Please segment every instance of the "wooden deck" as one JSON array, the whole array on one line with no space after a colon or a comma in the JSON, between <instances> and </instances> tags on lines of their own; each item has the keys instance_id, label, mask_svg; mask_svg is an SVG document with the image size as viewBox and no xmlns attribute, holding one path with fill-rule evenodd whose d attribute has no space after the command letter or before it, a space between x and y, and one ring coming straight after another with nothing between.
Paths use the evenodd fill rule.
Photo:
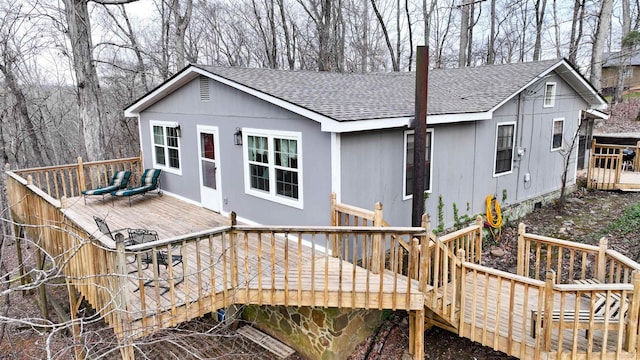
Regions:
<instances>
[{"instance_id":1,"label":"wooden deck","mask_svg":"<svg viewBox=\"0 0 640 360\"><path fill-rule=\"evenodd\" d=\"M373 212L337 203L332 197L332 227L249 226L237 224L220 215L174 197L151 194L128 201L92 198L85 203L79 194L89 180L97 183L115 169L140 169L141 160L131 159L25 170L16 174L7 171L9 201L17 233L27 233L45 249L53 265L63 267L69 287L76 290L100 313L123 343L122 359L134 359L132 340L234 304L245 304L405 310L409 312L409 352L417 359L423 358L423 326L435 325L522 359L574 358L640 359L640 264L607 247L606 238L594 246L526 233L524 224L519 226L516 275L482 266L482 218L469 227L439 237L429 231L426 220L421 228L394 228L386 226L379 204ZM142 228L158 231L159 241L127 246L99 232L92 216L106 218L113 232L128 228ZM618 299L620 304L628 304L616 319L608 309L595 320L595 298ZM621 153L598 154L599 163L620 166ZM162 254L179 255L183 261L157 267ZM587 317L558 317L554 314L585 313ZM146 266L142 259L151 257L153 264Z\"/></svg>"},{"instance_id":2,"label":"wooden deck","mask_svg":"<svg viewBox=\"0 0 640 360\"><path fill-rule=\"evenodd\" d=\"M183 263L175 266L155 268L136 262L136 251L127 255L126 307L133 331L141 335L151 332L154 328L171 326L234 304L276 305L418 310L423 308L423 295L416 280L410 280L387 271L380 274L329 255L323 248L330 238L316 234L313 247L306 246L296 237L305 230L300 228L290 239L286 232L270 231L266 234L254 232L252 227L238 226L234 242L237 247L238 284L234 286L230 279L233 261L229 250L230 234L214 230L227 224L228 219L216 213L171 197L151 194L134 200L131 207L124 201L89 199L85 205L81 198L69 198L63 213L109 246L113 241L99 233L93 215L105 218L113 232L125 228L141 228L157 230L160 240L171 241L177 237L189 238L191 234L209 233L210 241L175 242L171 247L172 254L184 254Z\"/></svg>"}]
</instances>

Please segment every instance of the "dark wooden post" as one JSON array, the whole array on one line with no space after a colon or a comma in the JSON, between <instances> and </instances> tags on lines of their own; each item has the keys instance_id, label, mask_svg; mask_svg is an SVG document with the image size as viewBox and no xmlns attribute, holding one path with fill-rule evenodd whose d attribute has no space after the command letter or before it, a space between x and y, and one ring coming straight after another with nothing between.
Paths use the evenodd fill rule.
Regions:
<instances>
[{"instance_id":1,"label":"dark wooden post","mask_svg":"<svg viewBox=\"0 0 640 360\"><path fill-rule=\"evenodd\" d=\"M421 226L422 215L424 211L424 179L426 170L425 167L426 142L427 116L428 74L429 58L428 47L422 46L417 46L416 69L415 109L415 116L412 126L414 130L414 152L413 185L412 192L413 196L412 205L412 226L417 227Z\"/></svg>"}]
</instances>

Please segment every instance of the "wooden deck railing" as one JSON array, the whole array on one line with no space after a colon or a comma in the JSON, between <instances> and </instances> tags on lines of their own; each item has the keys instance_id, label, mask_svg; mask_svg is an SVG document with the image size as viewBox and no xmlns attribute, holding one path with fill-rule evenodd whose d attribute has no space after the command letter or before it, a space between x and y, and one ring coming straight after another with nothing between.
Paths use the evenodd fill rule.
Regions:
<instances>
[{"instance_id":1,"label":"wooden deck railing","mask_svg":"<svg viewBox=\"0 0 640 360\"><path fill-rule=\"evenodd\" d=\"M480 263L482 248L482 218L478 216L476 224L437 238L431 231L429 235L430 244L425 255L427 265L426 272L427 286L433 288L431 299L431 308L448 321L454 323L460 307L460 298L462 293L460 277L462 273L460 269L462 262Z\"/></svg>"},{"instance_id":2,"label":"wooden deck railing","mask_svg":"<svg viewBox=\"0 0 640 360\"><path fill-rule=\"evenodd\" d=\"M540 280L545 279L547 271L553 270L557 277L556 284L571 284L579 280L594 278L603 283L631 283L631 273L636 270L640 271L640 265L616 251L608 249L606 237L601 239L598 246L588 245L534 234L526 233L526 228L524 224L520 224L518 234L517 274L522 276Z\"/></svg>"},{"instance_id":3,"label":"wooden deck railing","mask_svg":"<svg viewBox=\"0 0 640 360\"><path fill-rule=\"evenodd\" d=\"M142 171L142 161L140 157L90 162L84 163L80 157L77 163L58 166L54 166L16 170L15 174L20 176L25 179L31 176L33 184L50 196L57 199L79 196L83 190L100 187L108 184L115 171L127 170L132 172L131 183L136 183Z\"/></svg>"},{"instance_id":4,"label":"wooden deck railing","mask_svg":"<svg viewBox=\"0 0 640 360\"><path fill-rule=\"evenodd\" d=\"M116 283L117 267L116 252L100 243L92 240L85 230L75 223L66 218L61 210L60 202L14 173L6 171L7 189L13 219L16 224L27 224L22 228L37 244L39 252L42 248L43 258L47 268L60 269L64 272L66 281L80 292L104 318L120 337L126 329L120 315L124 312L123 303L119 300L120 288Z\"/></svg>"},{"instance_id":5,"label":"wooden deck railing","mask_svg":"<svg viewBox=\"0 0 640 360\"><path fill-rule=\"evenodd\" d=\"M532 347L528 339L531 313L530 308L543 308L545 282L528 278L465 261L462 261L460 273L472 279L461 283L460 321L458 331L460 335L481 343L522 359L526 359L532 356L526 347ZM533 347L538 355L541 346L540 341L536 340Z\"/></svg>"},{"instance_id":6,"label":"wooden deck railing","mask_svg":"<svg viewBox=\"0 0 640 360\"><path fill-rule=\"evenodd\" d=\"M637 172L640 171L640 141L636 146L632 146L605 144L597 144L595 140L592 140L589 165L587 176L587 188L591 189L612 190L621 182L621 175L623 170L623 150L627 149L634 150L636 154L632 162L633 171Z\"/></svg>"},{"instance_id":7,"label":"wooden deck railing","mask_svg":"<svg viewBox=\"0 0 640 360\"><path fill-rule=\"evenodd\" d=\"M532 331L539 335L536 339L542 338L542 350L547 353L568 354L577 355L576 351L580 346L587 349L579 352L588 358L609 353L621 356L623 352L629 354L635 354L638 347L638 314L640 307L640 272L634 272L633 281L629 284L555 284L555 274L550 270L546 276L545 289L539 299L545 303L533 315Z\"/></svg>"}]
</instances>

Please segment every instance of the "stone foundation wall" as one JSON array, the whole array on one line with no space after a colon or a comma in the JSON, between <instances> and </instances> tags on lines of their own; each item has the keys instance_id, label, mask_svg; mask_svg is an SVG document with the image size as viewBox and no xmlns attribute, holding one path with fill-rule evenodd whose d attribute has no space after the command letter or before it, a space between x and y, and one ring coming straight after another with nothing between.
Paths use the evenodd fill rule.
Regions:
<instances>
[{"instance_id":1,"label":"stone foundation wall","mask_svg":"<svg viewBox=\"0 0 640 360\"><path fill-rule=\"evenodd\" d=\"M256 327L287 344L309 359L344 359L353 352L356 346L372 333L383 322L385 312L376 310L349 309L271 306L246 305L243 311L243 318L254 323Z\"/></svg>"},{"instance_id":2,"label":"stone foundation wall","mask_svg":"<svg viewBox=\"0 0 640 360\"><path fill-rule=\"evenodd\" d=\"M544 206L557 200L560 196L560 190L558 190L553 192L530 199L516 204L510 205L502 211L505 221L510 220L516 220L532 212L534 209L537 203L539 203ZM577 188L577 184L568 184L565 190L566 197L571 195Z\"/></svg>"}]
</instances>

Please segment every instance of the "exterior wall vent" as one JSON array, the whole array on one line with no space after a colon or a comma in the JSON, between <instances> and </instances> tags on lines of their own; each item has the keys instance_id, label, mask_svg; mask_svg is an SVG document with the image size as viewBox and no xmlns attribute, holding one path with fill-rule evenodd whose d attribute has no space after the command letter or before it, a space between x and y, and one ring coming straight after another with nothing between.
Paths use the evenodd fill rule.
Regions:
<instances>
[{"instance_id":1,"label":"exterior wall vent","mask_svg":"<svg viewBox=\"0 0 640 360\"><path fill-rule=\"evenodd\" d=\"M200 100L203 101L209 101L210 99L210 95L209 78L201 75L199 78L200 92Z\"/></svg>"}]
</instances>

